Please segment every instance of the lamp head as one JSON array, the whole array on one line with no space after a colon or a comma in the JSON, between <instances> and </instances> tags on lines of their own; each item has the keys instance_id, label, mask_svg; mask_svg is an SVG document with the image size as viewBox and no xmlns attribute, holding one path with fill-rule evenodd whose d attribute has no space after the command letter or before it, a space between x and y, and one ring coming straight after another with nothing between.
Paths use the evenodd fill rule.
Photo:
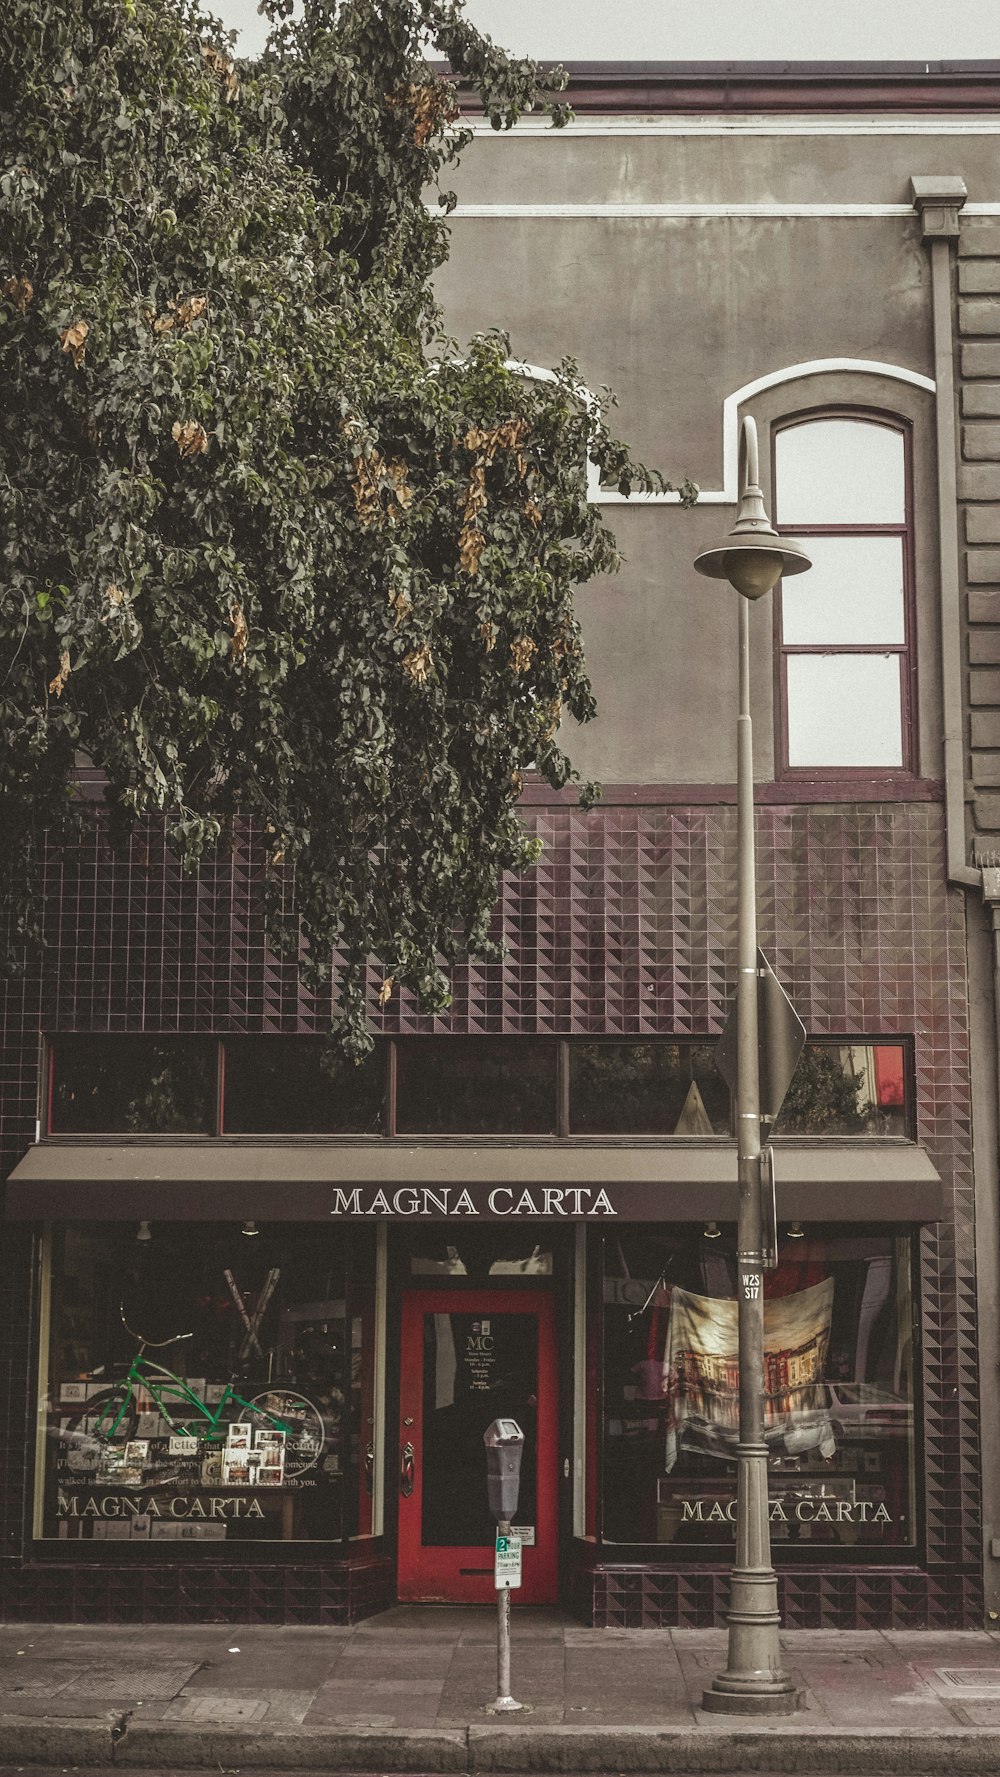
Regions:
<instances>
[{"instance_id":1,"label":"lamp head","mask_svg":"<svg viewBox=\"0 0 1000 1777\"><path fill-rule=\"evenodd\" d=\"M739 520L733 530L717 545L701 553L694 562L695 570L708 577L727 580L742 596L753 602L770 591L781 577L807 571L812 564L802 547L793 539L779 535L770 528L740 530Z\"/></svg>"},{"instance_id":2,"label":"lamp head","mask_svg":"<svg viewBox=\"0 0 1000 1777\"><path fill-rule=\"evenodd\" d=\"M781 577L807 571L812 564L801 545L792 538L779 536L770 523L758 482L756 430L753 420L746 418L743 423L740 446L740 496L737 517L733 528L719 544L699 554L694 563L695 570L708 577L727 580L745 599L755 600L769 592Z\"/></svg>"}]
</instances>

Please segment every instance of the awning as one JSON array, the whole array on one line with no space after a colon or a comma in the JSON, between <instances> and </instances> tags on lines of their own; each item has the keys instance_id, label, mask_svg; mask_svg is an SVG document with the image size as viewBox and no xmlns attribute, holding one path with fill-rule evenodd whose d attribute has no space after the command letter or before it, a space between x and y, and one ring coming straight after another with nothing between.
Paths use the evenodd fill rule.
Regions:
<instances>
[{"instance_id":1,"label":"awning","mask_svg":"<svg viewBox=\"0 0 1000 1777\"><path fill-rule=\"evenodd\" d=\"M210 1140L43 1142L30 1149L7 1182L5 1215L17 1220L278 1220L421 1221L468 1217L497 1220L733 1221L737 1215L736 1158L733 1143L612 1145L569 1140L529 1143L366 1141L250 1141L219 1138ZM778 1218L854 1223L933 1221L942 1216L942 1183L926 1153L917 1143L848 1141L776 1144Z\"/></svg>"}]
</instances>

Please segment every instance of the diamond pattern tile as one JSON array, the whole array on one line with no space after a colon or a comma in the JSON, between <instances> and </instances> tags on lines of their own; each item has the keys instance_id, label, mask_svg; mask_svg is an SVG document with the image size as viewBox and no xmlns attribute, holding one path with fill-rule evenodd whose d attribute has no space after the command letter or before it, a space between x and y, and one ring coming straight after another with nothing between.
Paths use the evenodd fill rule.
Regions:
<instances>
[{"instance_id":1,"label":"diamond pattern tile","mask_svg":"<svg viewBox=\"0 0 1000 1777\"><path fill-rule=\"evenodd\" d=\"M790 1626L974 1626L981 1612L976 1289L965 937L961 894L945 888L941 811L932 803L763 808L757 813L760 940L813 1034L911 1035L916 1063L918 1132L946 1182L947 1217L920 1237L924 1452L924 1548L910 1570L811 1568L782 1574L782 1609ZM386 1033L712 1035L720 1031L735 971L735 811L730 807L614 806L587 813L562 805L526 809L525 820L544 842L536 871L505 881L493 925L508 950L504 962L456 969L453 1010L447 1020L427 1019L407 994L374 1008L381 970L369 971L373 1025ZM45 860L46 950L0 999L0 1167L8 1171L34 1136L40 1031L316 1032L330 1019L331 998L302 990L293 961L269 954L253 894L266 855L262 836L247 828L195 875L183 874L150 821L121 855L109 851L97 820L77 848ZM30 1483L35 1274L30 1236L17 1228L7 1235L0 1267L0 1427L6 1459L0 1474L0 1615L33 1619L332 1621L363 1614L389 1601L394 1576L385 1559L347 1570L342 1564L123 1566L25 1562ZM724 1572L610 1565L568 1573L567 1598L581 1615L597 1622L711 1624L722 1620L727 1582Z\"/></svg>"}]
</instances>

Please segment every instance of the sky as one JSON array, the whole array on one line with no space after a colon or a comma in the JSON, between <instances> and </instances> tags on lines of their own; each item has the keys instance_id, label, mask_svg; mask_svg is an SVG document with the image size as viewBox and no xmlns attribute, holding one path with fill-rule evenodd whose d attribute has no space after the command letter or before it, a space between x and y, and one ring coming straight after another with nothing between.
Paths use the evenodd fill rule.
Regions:
<instances>
[{"instance_id":1,"label":"sky","mask_svg":"<svg viewBox=\"0 0 1000 1777\"><path fill-rule=\"evenodd\" d=\"M840 0L825 6L818 0L687 0L468 0L466 16L510 51L568 63L590 61L859 61L1000 60L1000 0ZM208 0L208 9L240 34L238 53L252 56L264 42L265 28L256 11L256 0Z\"/></svg>"}]
</instances>

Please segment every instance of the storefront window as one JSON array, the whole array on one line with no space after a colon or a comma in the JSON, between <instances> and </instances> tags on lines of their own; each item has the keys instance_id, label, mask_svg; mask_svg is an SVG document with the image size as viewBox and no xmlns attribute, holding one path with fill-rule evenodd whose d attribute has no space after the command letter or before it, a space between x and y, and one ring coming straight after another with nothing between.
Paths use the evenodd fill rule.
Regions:
<instances>
[{"instance_id":1,"label":"storefront window","mask_svg":"<svg viewBox=\"0 0 1000 1777\"><path fill-rule=\"evenodd\" d=\"M328 1541L371 1532L372 1458L366 1459L373 1420L374 1268L368 1236L313 1228L145 1223L66 1226L52 1237L51 1302L40 1413L45 1449L40 1478L39 1529L43 1537L140 1542Z\"/></svg>"},{"instance_id":2,"label":"storefront window","mask_svg":"<svg viewBox=\"0 0 1000 1777\"><path fill-rule=\"evenodd\" d=\"M214 1039L196 1036L134 1037L130 1035L72 1035L53 1038L51 1053L51 1106L49 1127L52 1133L212 1133L215 1104L216 1043Z\"/></svg>"},{"instance_id":3,"label":"storefront window","mask_svg":"<svg viewBox=\"0 0 1000 1777\"><path fill-rule=\"evenodd\" d=\"M571 1044L569 1067L570 1093L569 1128L571 1135L626 1134L703 1135L730 1133L730 1091L717 1069L714 1056L715 1042L702 1043L655 1040L642 1043L607 1041Z\"/></svg>"},{"instance_id":4,"label":"storefront window","mask_svg":"<svg viewBox=\"0 0 1000 1777\"><path fill-rule=\"evenodd\" d=\"M765 1274L766 1441L770 1450L770 1533L777 1548L880 1548L914 1543L913 1393L909 1238L905 1235L796 1225L780 1239L778 1269ZM735 1450L738 1420L735 1230L710 1224L682 1227L632 1227L604 1240L604 1540L685 1547L730 1543L735 1529Z\"/></svg>"}]
</instances>

